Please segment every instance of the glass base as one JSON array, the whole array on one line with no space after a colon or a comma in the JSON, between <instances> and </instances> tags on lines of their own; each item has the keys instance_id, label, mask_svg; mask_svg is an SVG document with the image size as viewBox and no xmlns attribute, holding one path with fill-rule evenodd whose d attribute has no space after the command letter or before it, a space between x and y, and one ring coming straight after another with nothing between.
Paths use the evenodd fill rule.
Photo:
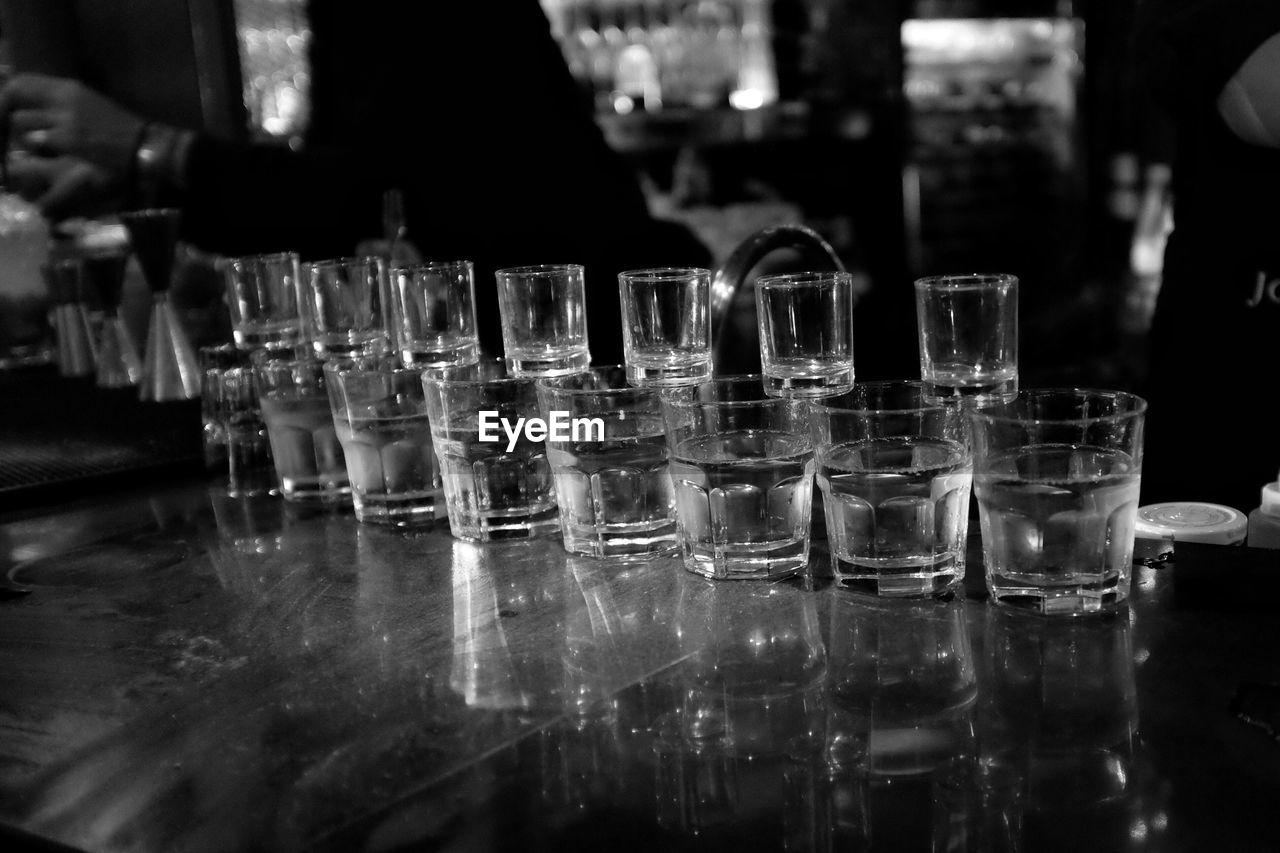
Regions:
<instances>
[{"instance_id":1,"label":"glass base","mask_svg":"<svg viewBox=\"0 0 1280 853\"><path fill-rule=\"evenodd\" d=\"M532 511L508 510L499 515L484 517L467 516L460 513L451 513L449 520L451 532L454 538L470 542L481 542L541 538L553 536L561 532L558 508L554 504Z\"/></svg>"},{"instance_id":2,"label":"glass base","mask_svg":"<svg viewBox=\"0 0 1280 853\"><path fill-rule=\"evenodd\" d=\"M1015 377L1005 380L961 385L931 381L927 378L922 381L922 395L926 401L933 403L959 402L972 407L979 407L1003 404L1013 400L1018 396L1019 380Z\"/></svg>"},{"instance_id":3,"label":"glass base","mask_svg":"<svg viewBox=\"0 0 1280 853\"><path fill-rule=\"evenodd\" d=\"M949 558L942 563L924 566L877 570L872 567L856 564L839 558L832 554L833 575L837 586L857 592L883 597L939 597L951 594L962 580L964 575L964 566Z\"/></svg>"},{"instance_id":4,"label":"glass base","mask_svg":"<svg viewBox=\"0 0 1280 853\"><path fill-rule=\"evenodd\" d=\"M991 600L1000 606L1048 615L1077 616L1114 611L1126 602L1129 591L1127 578L1122 584L1116 576L1098 582L1056 586L1038 586L988 573L987 584Z\"/></svg>"},{"instance_id":5,"label":"glass base","mask_svg":"<svg viewBox=\"0 0 1280 853\"><path fill-rule=\"evenodd\" d=\"M785 377L764 375L764 389L766 394L773 397L794 398L817 398L837 395L850 391L854 385L853 372L822 376L804 377L789 376Z\"/></svg>"},{"instance_id":6,"label":"glass base","mask_svg":"<svg viewBox=\"0 0 1280 853\"><path fill-rule=\"evenodd\" d=\"M281 477L281 495L287 502L314 505L327 506L350 505L352 501L350 485L334 485L332 480L318 481L306 478Z\"/></svg>"},{"instance_id":7,"label":"glass base","mask_svg":"<svg viewBox=\"0 0 1280 853\"><path fill-rule=\"evenodd\" d=\"M398 527L421 527L434 525L437 517L436 512L437 504L443 500L437 491L394 496L380 495L363 495L353 492L352 497L355 514L357 521Z\"/></svg>"},{"instance_id":8,"label":"glass base","mask_svg":"<svg viewBox=\"0 0 1280 853\"><path fill-rule=\"evenodd\" d=\"M715 554L689 548L687 544L682 543L684 567L689 571L713 580L778 580L795 576L804 572L808 566L809 544L808 538L780 545L744 545L721 549Z\"/></svg>"},{"instance_id":9,"label":"glass base","mask_svg":"<svg viewBox=\"0 0 1280 853\"><path fill-rule=\"evenodd\" d=\"M507 370L512 376L522 378L532 378L570 375L584 371L589 367L590 353L586 350L562 356L550 357L506 357Z\"/></svg>"},{"instance_id":10,"label":"glass base","mask_svg":"<svg viewBox=\"0 0 1280 853\"><path fill-rule=\"evenodd\" d=\"M607 525L599 528L592 526L562 524L563 542L565 549L568 553L600 558L607 557L623 559L632 558L639 559L672 552L678 547L676 523L672 520L659 523Z\"/></svg>"},{"instance_id":11,"label":"glass base","mask_svg":"<svg viewBox=\"0 0 1280 853\"><path fill-rule=\"evenodd\" d=\"M712 365L709 358L706 362L669 366L650 366L626 364L626 378L630 384L638 386L673 387L698 384L712 378Z\"/></svg>"},{"instance_id":12,"label":"glass base","mask_svg":"<svg viewBox=\"0 0 1280 853\"><path fill-rule=\"evenodd\" d=\"M470 366L478 363L480 359L479 343L473 343L447 350L431 349L418 349L411 346L402 346L399 353L402 364L408 368L430 368L435 369Z\"/></svg>"}]
</instances>

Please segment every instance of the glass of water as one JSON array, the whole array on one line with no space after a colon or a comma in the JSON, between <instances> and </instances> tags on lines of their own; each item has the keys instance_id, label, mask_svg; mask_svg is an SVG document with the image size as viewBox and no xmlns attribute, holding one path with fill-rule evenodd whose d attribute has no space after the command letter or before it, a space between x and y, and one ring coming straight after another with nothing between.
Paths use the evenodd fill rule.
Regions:
<instances>
[{"instance_id":1,"label":"glass of water","mask_svg":"<svg viewBox=\"0 0 1280 853\"><path fill-rule=\"evenodd\" d=\"M1004 274L973 274L927 277L915 281L921 376L929 396L938 399L963 399L976 406L1008 401L1018 394L1018 278Z\"/></svg>"},{"instance_id":2,"label":"glass of water","mask_svg":"<svg viewBox=\"0 0 1280 853\"><path fill-rule=\"evenodd\" d=\"M1024 391L1014 401L973 411L974 486L979 509L988 588L994 602L1049 613L1075 614L1113 609L1128 598L1140 483L1146 401L1130 393L1100 390L1064 389Z\"/></svg>"},{"instance_id":3,"label":"glass of water","mask_svg":"<svg viewBox=\"0 0 1280 853\"><path fill-rule=\"evenodd\" d=\"M584 267L576 264L526 266L503 269L496 272L503 341L507 367L513 377L534 378L572 374L586 368L590 362L585 302Z\"/></svg>"},{"instance_id":4,"label":"glass of water","mask_svg":"<svg viewBox=\"0 0 1280 853\"><path fill-rule=\"evenodd\" d=\"M553 430L547 434L546 452L555 480L564 548L571 553L593 556L640 557L673 550L677 545L674 498L671 484L660 397L657 389L632 387L628 383L628 370L613 365L566 377L538 380L538 393L544 420Z\"/></svg>"},{"instance_id":5,"label":"glass of water","mask_svg":"<svg viewBox=\"0 0 1280 853\"><path fill-rule=\"evenodd\" d=\"M325 378L323 361L309 354L301 357L280 354L264 349L254 353L252 357L258 394L282 496L286 501L335 505L349 500L350 490L348 474L342 448L336 434Z\"/></svg>"},{"instance_id":6,"label":"glass of water","mask_svg":"<svg viewBox=\"0 0 1280 853\"><path fill-rule=\"evenodd\" d=\"M813 450L803 406L790 400L767 397L762 376L723 377L686 389L676 389L664 398L664 416L670 460L670 471L676 497L678 529L686 569L713 579L775 579L803 572L808 562L814 467Z\"/></svg>"},{"instance_id":7,"label":"glass of water","mask_svg":"<svg viewBox=\"0 0 1280 853\"><path fill-rule=\"evenodd\" d=\"M305 264L305 278L300 290L300 310L305 337L311 341L316 354L322 358L358 358L378 355L388 350L388 275L385 261L377 257L348 257Z\"/></svg>"},{"instance_id":8,"label":"glass of water","mask_svg":"<svg viewBox=\"0 0 1280 853\"><path fill-rule=\"evenodd\" d=\"M402 368L388 358L329 360L324 369L334 426L344 455L356 517L360 521L403 527L433 524L439 508L440 481L419 370Z\"/></svg>"},{"instance_id":9,"label":"glass of water","mask_svg":"<svg viewBox=\"0 0 1280 853\"><path fill-rule=\"evenodd\" d=\"M624 272L618 275L622 310L624 354L628 381L636 385L671 386L697 384L710 378L712 370L709 311L710 270L695 268L656 268Z\"/></svg>"},{"instance_id":10,"label":"glass of water","mask_svg":"<svg viewBox=\"0 0 1280 853\"><path fill-rule=\"evenodd\" d=\"M218 265L223 275L235 343L243 349L251 351L261 348L289 350L302 341L302 334L297 287L300 276L300 265L297 253L285 252L222 259Z\"/></svg>"},{"instance_id":11,"label":"glass of water","mask_svg":"<svg viewBox=\"0 0 1280 853\"><path fill-rule=\"evenodd\" d=\"M852 338L852 275L841 272L804 272L792 274L761 276L755 286L761 360L767 394L782 397L811 398L841 393L850 389L854 381L854 360Z\"/></svg>"},{"instance_id":12,"label":"glass of water","mask_svg":"<svg viewBox=\"0 0 1280 853\"><path fill-rule=\"evenodd\" d=\"M391 274L391 313L401 361L407 367L437 368L473 364L479 360L480 352L474 293L474 265L470 260L427 263L392 269Z\"/></svg>"},{"instance_id":13,"label":"glass of water","mask_svg":"<svg viewBox=\"0 0 1280 853\"><path fill-rule=\"evenodd\" d=\"M814 402L810 414L834 577L839 585L878 595L913 596L947 593L963 580L973 467L965 415L958 406L929 402L919 382L893 381L858 384L851 392Z\"/></svg>"},{"instance_id":14,"label":"glass of water","mask_svg":"<svg viewBox=\"0 0 1280 853\"><path fill-rule=\"evenodd\" d=\"M545 435L535 440L524 427L528 418L540 417L535 381L510 375L501 359L490 359L468 367L426 371L422 376L451 531L455 538L479 542L504 539L543 537L560 532L552 473L546 452Z\"/></svg>"}]
</instances>

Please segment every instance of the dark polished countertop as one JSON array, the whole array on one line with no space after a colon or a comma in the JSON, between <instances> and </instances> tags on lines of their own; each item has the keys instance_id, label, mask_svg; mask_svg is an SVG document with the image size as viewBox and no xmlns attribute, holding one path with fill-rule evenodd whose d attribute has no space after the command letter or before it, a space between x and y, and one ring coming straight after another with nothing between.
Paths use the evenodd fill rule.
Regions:
<instances>
[{"instance_id":1,"label":"dark polished countertop","mask_svg":"<svg viewBox=\"0 0 1280 853\"><path fill-rule=\"evenodd\" d=\"M0 518L0 556L11 579L34 590L0 603L0 837L112 851L345 850L668 850L1175 851L1280 849L1280 744L1231 710L1241 684L1277 682L1280 624L1261 610L1180 607L1169 568L1139 568L1131 606L1114 616L1054 621L991 608L977 595L948 602L874 601L800 583L710 582L684 572L675 558L625 564L565 556L558 540L479 546L453 541L445 527L415 535L357 524L349 513L312 514L269 499L232 500L202 481L89 499L63 508Z\"/></svg>"}]
</instances>

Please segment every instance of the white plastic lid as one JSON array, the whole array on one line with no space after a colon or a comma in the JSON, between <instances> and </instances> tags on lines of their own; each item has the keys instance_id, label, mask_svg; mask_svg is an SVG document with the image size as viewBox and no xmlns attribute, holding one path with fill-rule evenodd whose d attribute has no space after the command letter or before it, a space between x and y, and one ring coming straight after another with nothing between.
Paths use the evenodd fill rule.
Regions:
<instances>
[{"instance_id":1,"label":"white plastic lid","mask_svg":"<svg viewBox=\"0 0 1280 853\"><path fill-rule=\"evenodd\" d=\"M1248 522L1245 514L1233 508L1219 504L1192 502L1168 502L1139 507L1137 515L1136 535L1142 538L1229 545L1242 543L1247 536Z\"/></svg>"},{"instance_id":2,"label":"white plastic lid","mask_svg":"<svg viewBox=\"0 0 1280 853\"><path fill-rule=\"evenodd\" d=\"M1280 483L1273 482L1265 485L1262 490L1260 509L1263 514L1270 516L1280 516Z\"/></svg>"}]
</instances>

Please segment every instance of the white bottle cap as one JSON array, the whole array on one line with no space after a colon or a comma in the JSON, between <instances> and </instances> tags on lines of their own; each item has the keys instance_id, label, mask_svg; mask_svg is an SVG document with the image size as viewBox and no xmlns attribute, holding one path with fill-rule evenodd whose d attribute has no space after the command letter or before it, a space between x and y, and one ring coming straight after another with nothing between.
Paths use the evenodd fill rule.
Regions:
<instances>
[{"instance_id":1,"label":"white bottle cap","mask_svg":"<svg viewBox=\"0 0 1280 853\"><path fill-rule=\"evenodd\" d=\"M1137 515L1136 535L1141 538L1229 545L1242 543L1247 536L1248 522L1246 515L1236 509L1219 504L1192 502L1168 502L1139 507ZM1276 498L1280 502L1280 490Z\"/></svg>"},{"instance_id":2,"label":"white bottle cap","mask_svg":"<svg viewBox=\"0 0 1280 853\"><path fill-rule=\"evenodd\" d=\"M1273 482L1265 485L1262 490L1260 509L1263 514L1270 516L1280 516L1280 483Z\"/></svg>"}]
</instances>

